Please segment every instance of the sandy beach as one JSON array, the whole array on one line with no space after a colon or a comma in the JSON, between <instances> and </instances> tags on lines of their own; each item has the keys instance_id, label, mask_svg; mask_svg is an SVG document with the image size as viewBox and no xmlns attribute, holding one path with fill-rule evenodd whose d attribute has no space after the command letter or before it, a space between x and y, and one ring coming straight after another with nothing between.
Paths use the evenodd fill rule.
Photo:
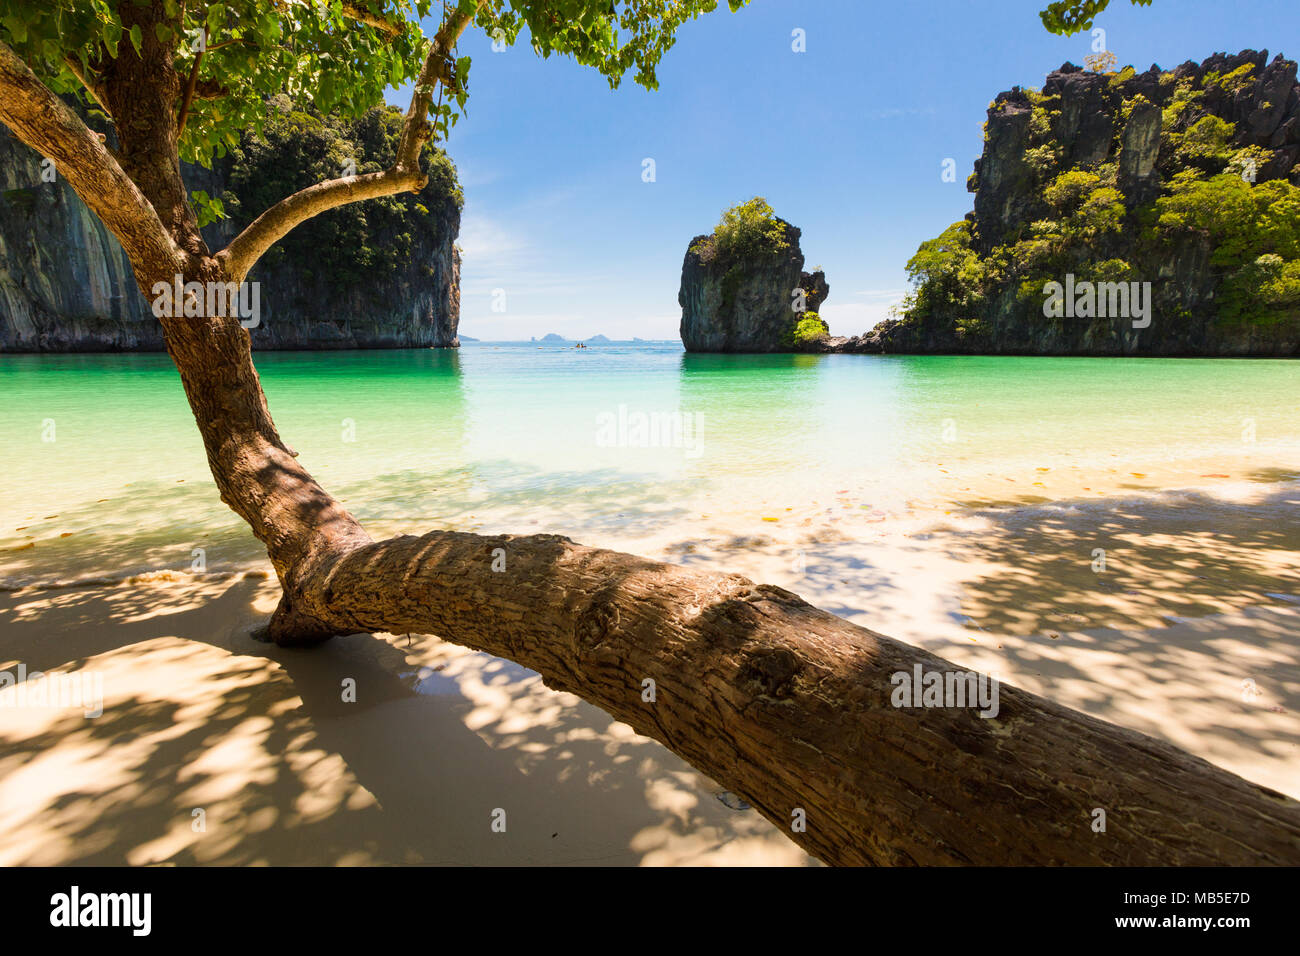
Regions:
<instances>
[{"instance_id":1,"label":"sandy beach","mask_svg":"<svg viewBox=\"0 0 1300 956\"><path fill-rule=\"evenodd\" d=\"M570 694L550 692L530 670L423 635L354 635L310 651L275 649L249 636L274 608L277 589L265 566L231 572L156 571L112 582L19 587L0 593L0 670L99 673L104 687L104 715L90 719L74 708L0 707L0 864L434 864L808 865L815 863L757 813L660 746ZM853 505L842 519L821 509L766 522L703 514L650 534L613 534L586 542L778 584L841 616L1094 715L1165 739L1248 779L1300 798L1300 486L1293 482L1223 482L1196 489L1010 506L873 514ZM1097 542L1107 550L1105 571L1095 570ZM344 702L340 688L355 680L356 702ZM506 832L492 831L493 814L504 810Z\"/></svg>"}]
</instances>

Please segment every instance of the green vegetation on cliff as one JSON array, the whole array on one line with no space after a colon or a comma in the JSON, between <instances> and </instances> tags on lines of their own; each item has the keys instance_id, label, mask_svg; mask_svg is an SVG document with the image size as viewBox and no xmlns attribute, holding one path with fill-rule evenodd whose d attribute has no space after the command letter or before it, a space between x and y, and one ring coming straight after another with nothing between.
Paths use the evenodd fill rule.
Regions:
<instances>
[{"instance_id":1,"label":"green vegetation on cliff","mask_svg":"<svg viewBox=\"0 0 1300 956\"><path fill-rule=\"evenodd\" d=\"M271 98L260 132L245 134L215 166L224 175L225 189L219 197L232 225L240 228L284 197L310 185L344 175L362 175L386 169L392 164L401 130L402 113L397 107L375 107L353 120L297 107L284 95ZM442 150L427 145L422 160L430 181L419 194L401 193L329 210L299 226L268 251L260 265L266 269L293 262L302 279L344 292L361 284L378 284L409 268L414 250L436 245L464 204L453 163Z\"/></svg>"},{"instance_id":2,"label":"green vegetation on cliff","mask_svg":"<svg viewBox=\"0 0 1300 956\"><path fill-rule=\"evenodd\" d=\"M678 300L682 308L681 338L688 351L745 352L821 351L829 330L817 313L830 290L820 266L810 274L803 271L804 256L800 246L801 229L778 217L763 197L756 197L726 209L712 232L691 239L684 260Z\"/></svg>"},{"instance_id":3,"label":"green vegetation on cliff","mask_svg":"<svg viewBox=\"0 0 1300 956\"><path fill-rule=\"evenodd\" d=\"M789 333L789 344L796 349L800 349L826 338L829 334L829 325L815 312L805 312L794 323Z\"/></svg>"},{"instance_id":4,"label":"green vegetation on cliff","mask_svg":"<svg viewBox=\"0 0 1300 956\"><path fill-rule=\"evenodd\" d=\"M712 233L697 240L689 249L705 264L726 270L721 283L721 309L726 312L731 311L748 263L787 251L790 247L788 224L777 216L764 197L754 197L724 210L720 220ZM810 325L799 333L800 317L792 312L790 327L782 338L789 346L794 347L814 338Z\"/></svg>"},{"instance_id":5,"label":"green vegetation on cliff","mask_svg":"<svg viewBox=\"0 0 1300 956\"><path fill-rule=\"evenodd\" d=\"M730 263L753 257L778 253L789 248L785 222L777 217L771 207L763 197L755 197L725 210L713 233L697 242L691 249L706 263Z\"/></svg>"},{"instance_id":6,"label":"green vegetation on cliff","mask_svg":"<svg viewBox=\"0 0 1300 956\"><path fill-rule=\"evenodd\" d=\"M1216 296L1221 321L1238 324L1294 322L1300 307L1300 188L1279 179L1253 185L1231 171L1206 179L1192 172L1175 176L1169 194L1158 199L1153 209L1147 210L1147 240L1168 241L1184 236L1203 236L1211 245L1210 265L1222 275Z\"/></svg>"},{"instance_id":7,"label":"green vegetation on cliff","mask_svg":"<svg viewBox=\"0 0 1300 956\"><path fill-rule=\"evenodd\" d=\"M975 212L921 245L906 267L914 288L900 308L900 320L881 327L887 348L922 351L998 351L1181 354L1293 354L1300 344L1300 127L1296 106L1295 64L1278 58L1264 70L1263 56L1249 52L1163 72L1098 74L1067 66L1049 77L1043 91L1013 89L991 104L983 154L968 185L976 193ZM1077 282L1152 282L1156 322L1139 337L1119 317L1055 318L1043 315L1044 285L1071 277Z\"/></svg>"}]
</instances>

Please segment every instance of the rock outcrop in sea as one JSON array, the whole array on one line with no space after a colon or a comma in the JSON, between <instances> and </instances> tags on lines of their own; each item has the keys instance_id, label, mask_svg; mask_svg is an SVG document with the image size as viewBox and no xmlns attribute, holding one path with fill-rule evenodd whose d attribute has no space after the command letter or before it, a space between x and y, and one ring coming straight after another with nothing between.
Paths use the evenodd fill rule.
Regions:
<instances>
[{"instance_id":1,"label":"rock outcrop in sea","mask_svg":"<svg viewBox=\"0 0 1300 956\"><path fill-rule=\"evenodd\" d=\"M453 166L440 153L431 164L429 184L419 194L381 199L325 213L299 226L258 263L249 278L259 282L260 325L250 330L254 349L305 349L451 347L458 345L460 255L454 244L459 231L461 200ZM0 125L0 352L160 351L164 348L159 324L136 287L132 269L119 244L52 167ZM215 162L212 170L181 164L186 186L226 200L227 218L204 227L203 234L211 249L218 249L273 201L309 183L339 175L328 156L351 155L360 173L383 167L401 116L379 108L348 124L286 109L266 140L246 138L240 149ZM301 156L318 154L320 169L305 167Z\"/></svg>"},{"instance_id":2,"label":"rock outcrop in sea","mask_svg":"<svg viewBox=\"0 0 1300 956\"><path fill-rule=\"evenodd\" d=\"M779 225L784 234L784 247L757 247L733 256L716 248L713 233L693 238L684 257L678 300L682 310L680 336L686 351L705 352L759 353L805 351L807 346L794 340L794 331L803 315L815 314L830 292L823 271L803 272L804 256L800 248L800 229L774 216L771 221Z\"/></svg>"},{"instance_id":3,"label":"rock outcrop in sea","mask_svg":"<svg viewBox=\"0 0 1300 956\"><path fill-rule=\"evenodd\" d=\"M1016 89L1000 94L989 107L984 148L967 188L975 193L973 213L920 248L908 265L916 289L897 317L856 338L825 340L824 351L1194 356L1288 356L1300 354L1300 164L1300 94L1296 62L1249 50L1161 71L1096 73L1068 64L1048 76L1041 91ZM1093 294L1051 313L1049 282ZM1136 315L1135 296L1150 314Z\"/></svg>"}]
</instances>

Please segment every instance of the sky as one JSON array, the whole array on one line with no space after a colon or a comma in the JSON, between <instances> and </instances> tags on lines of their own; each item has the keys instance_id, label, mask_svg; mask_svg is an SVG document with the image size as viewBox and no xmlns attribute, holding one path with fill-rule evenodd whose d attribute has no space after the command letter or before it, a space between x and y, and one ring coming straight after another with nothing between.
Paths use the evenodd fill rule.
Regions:
<instances>
[{"instance_id":1,"label":"sky","mask_svg":"<svg viewBox=\"0 0 1300 956\"><path fill-rule=\"evenodd\" d=\"M835 335L861 334L883 319L907 291L905 264L920 244L962 218L973 204L964 184L982 145L982 126L990 100L1011 86L1041 87L1047 72L1094 52L1090 33L1064 39L1047 33L1037 15L1045 0L753 0L736 14L720 9L684 25L659 67L660 89L646 92L629 78L614 92L600 75L565 58L538 58L526 43L493 53L490 37L473 27L461 39L457 54L471 56L468 108L445 145L457 167L466 198L459 241L463 252L460 332L479 339L518 340L553 332L568 338L676 339L681 316L677 298L683 256L692 237L712 230L724 208L759 194L778 215L800 228L806 269L823 266L832 292L820 311ZM1095 24L1121 65L1170 67L1217 52L1259 48L1300 58L1300 5L1293 1L1156 0L1147 8L1116 0ZM944 160L955 160L955 183L942 178ZM805 50L796 53L795 30L803 31ZM410 94L397 92L390 100L404 106ZM653 160L653 181L647 181L645 160Z\"/></svg>"}]
</instances>

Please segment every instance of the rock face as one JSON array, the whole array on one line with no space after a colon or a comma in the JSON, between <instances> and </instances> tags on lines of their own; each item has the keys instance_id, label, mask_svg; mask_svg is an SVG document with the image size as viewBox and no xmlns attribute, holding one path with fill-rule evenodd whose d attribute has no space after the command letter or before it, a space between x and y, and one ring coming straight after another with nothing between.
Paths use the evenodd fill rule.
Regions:
<instances>
[{"instance_id":1,"label":"rock face","mask_svg":"<svg viewBox=\"0 0 1300 956\"><path fill-rule=\"evenodd\" d=\"M830 292L823 272L803 272L804 257L799 245L801 230L779 219L784 227L788 247L777 252L756 254L734 262L709 255L709 234L694 237L684 258L678 299L682 310L680 336L686 351L748 353L788 352L806 350L793 344L789 336L800 315L794 310L798 290L803 290L804 311L816 313Z\"/></svg>"},{"instance_id":2,"label":"rock face","mask_svg":"<svg viewBox=\"0 0 1300 956\"><path fill-rule=\"evenodd\" d=\"M1156 165L1159 155L1162 125L1162 109L1144 99L1136 103L1122 132L1119 154L1118 187L1135 205L1143 205L1155 199L1160 190L1160 178Z\"/></svg>"},{"instance_id":3,"label":"rock face","mask_svg":"<svg viewBox=\"0 0 1300 956\"><path fill-rule=\"evenodd\" d=\"M0 349L7 351L47 351L162 349L159 326L135 286L132 268L119 243L50 167L0 125Z\"/></svg>"},{"instance_id":4,"label":"rock face","mask_svg":"<svg viewBox=\"0 0 1300 956\"><path fill-rule=\"evenodd\" d=\"M0 126L0 352L162 351L164 347L159 325L136 287L131 267L119 244L56 172L42 180L42 159ZM297 243L263 259L249 276L260 283L260 325L250 330L254 349L325 349L457 346L460 256L454 245L460 222L459 198L449 194L446 183L432 178L428 187L412 199L402 228L403 260L394 270L359 271L356 280L340 281L321 267L321 251L339 248L326 214L298 227ZM187 185L219 197L227 187L232 167L227 161L210 170L182 165ZM202 230L210 247L217 250L262 210L253 208ZM386 244L392 237L379 233L368 237L372 245Z\"/></svg>"},{"instance_id":5,"label":"rock face","mask_svg":"<svg viewBox=\"0 0 1300 956\"><path fill-rule=\"evenodd\" d=\"M1179 173L1207 182L1230 174L1250 183L1252 197L1264 183L1300 185L1300 93L1295 62L1246 50L1164 70L1095 74L1068 63L1048 76L1041 92L1017 88L999 95L989 109L984 150L967 185L975 193L973 213L918 253L932 256L923 281L901 319L886 321L864 336L826 341L826 350L857 351L1119 355L1300 356L1300 303L1286 285L1300 268L1286 242L1272 248L1259 236L1245 258L1233 251L1233 236L1194 222L1178 226L1159 221L1157 205L1175 195ZM1152 306L1150 326L1136 328L1129 316L1044 317L1045 282L1067 282L1067 275L1082 279L1151 283ZM934 266L935 246L961 246L954 256L970 254L960 271ZM1090 178L1080 202L1062 201L1059 186L1065 176ZM1253 301L1245 290L1261 287L1272 276L1271 292ZM1103 207L1114 215L1110 223L1096 215ZM1201 199L1202 210L1216 205Z\"/></svg>"}]
</instances>

